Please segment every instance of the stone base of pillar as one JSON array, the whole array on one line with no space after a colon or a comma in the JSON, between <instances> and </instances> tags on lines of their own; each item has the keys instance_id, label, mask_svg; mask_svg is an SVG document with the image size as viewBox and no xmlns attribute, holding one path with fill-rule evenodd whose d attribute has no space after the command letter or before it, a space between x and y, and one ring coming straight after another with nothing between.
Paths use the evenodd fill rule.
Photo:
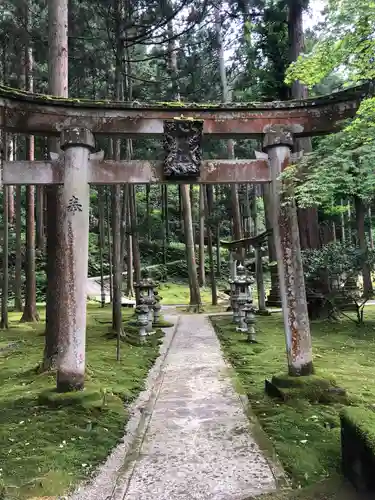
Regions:
<instances>
[{"instance_id":1,"label":"stone base of pillar","mask_svg":"<svg viewBox=\"0 0 375 500\"><path fill-rule=\"evenodd\" d=\"M297 377L313 375L314 373L313 363L309 362L304 365L301 366L297 369L292 366L293 365L289 365L288 370L288 375L293 377Z\"/></svg>"},{"instance_id":2,"label":"stone base of pillar","mask_svg":"<svg viewBox=\"0 0 375 500\"><path fill-rule=\"evenodd\" d=\"M57 392L70 392L83 390L84 386L84 375L72 373L65 373L61 371L58 371L57 376L57 384L56 388Z\"/></svg>"}]
</instances>

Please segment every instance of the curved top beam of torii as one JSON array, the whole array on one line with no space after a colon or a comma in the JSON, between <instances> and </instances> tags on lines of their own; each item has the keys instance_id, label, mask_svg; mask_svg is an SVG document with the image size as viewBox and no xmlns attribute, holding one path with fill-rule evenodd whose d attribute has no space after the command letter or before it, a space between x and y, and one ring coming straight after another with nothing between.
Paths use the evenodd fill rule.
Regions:
<instances>
[{"instance_id":1,"label":"curved top beam of torii","mask_svg":"<svg viewBox=\"0 0 375 500\"><path fill-rule=\"evenodd\" d=\"M152 103L101 101L92 101L84 99L68 99L36 94L0 86L0 128L16 133L25 133L37 135L59 135L62 129L74 127L85 127L95 134L110 135L122 135L135 138L143 136L163 136L163 121L177 118L204 120L203 134L219 137L248 137L261 135L267 126L280 124L293 126L296 137L324 134L334 131L340 121L354 116L361 101L375 93L375 82L371 81L367 83L325 96L297 101L279 101L263 103L220 103L201 104L156 102Z\"/></svg>"}]
</instances>

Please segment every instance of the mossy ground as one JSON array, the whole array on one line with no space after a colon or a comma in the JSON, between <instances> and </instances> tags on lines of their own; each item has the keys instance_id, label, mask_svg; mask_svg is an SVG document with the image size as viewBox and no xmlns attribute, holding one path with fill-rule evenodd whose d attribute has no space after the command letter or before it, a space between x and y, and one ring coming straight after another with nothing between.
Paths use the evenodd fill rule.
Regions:
<instances>
[{"instance_id":1,"label":"mossy ground","mask_svg":"<svg viewBox=\"0 0 375 500\"><path fill-rule=\"evenodd\" d=\"M161 283L159 289L158 288L160 294L163 298L162 303L164 305L178 305L189 304L190 296L189 288L186 283L166 282L168 283ZM209 287L201 288L201 298L203 304L211 304L211 291Z\"/></svg>"},{"instance_id":2,"label":"mossy ground","mask_svg":"<svg viewBox=\"0 0 375 500\"><path fill-rule=\"evenodd\" d=\"M285 341L281 314L275 313L270 317L257 317L258 344L253 345L246 343L244 335L236 332L229 317L212 317L212 321L216 328L225 353L235 369L238 385L248 396L254 412L271 441L284 468L291 478L294 488L306 487L337 474L340 470L340 412L344 407L342 402L327 404L312 403L306 398L292 398L284 403L267 397L264 392L264 380L286 371ZM375 308L367 307L365 312L366 324L362 327L356 327L352 321L345 320L340 323L316 322L312 324L312 330L315 368L318 376L336 382L338 386L345 389L353 405L372 404L375 400L375 387L372 383L375 373ZM332 498L322 496L317 498Z\"/></svg>"},{"instance_id":3,"label":"mossy ground","mask_svg":"<svg viewBox=\"0 0 375 500\"><path fill-rule=\"evenodd\" d=\"M87 358L87 390L95 394L95 404L51 405L43 406L38 399L43 392L54 387L55 374L37 374L36 368L42 357L44 341L44 323L29 325L19 323L20 313L10 313L10 330L0 332L0 345L16 341L22 341L14 350L0 353L0 478L6 487L6 500L60 495L89 474L104 460L110 451L121 439L128 416L121 401L126 405L134 400L143 387L145 379L158 354L158 342L149 341L146 345L137 346L121 342L121 361L116 363L116 341L108 339L107 333L110 326L111 307L102 309L97 305L88 305ZM125 310L124 315L131 315L133 310Z\"/></svg>"},{"instance_id":4,"label":"mossy ground","mask_svg":"<svg viewBox=\"0 0 375 500\"><path fill-rule=\"evenodd\" d=\"M348 483L337 476L336 477L321 482L313 486L297 490L284 490L276 493L249 498L246 500L373 500L369 496L359 495Z\"/></svg>"}]
</instances>

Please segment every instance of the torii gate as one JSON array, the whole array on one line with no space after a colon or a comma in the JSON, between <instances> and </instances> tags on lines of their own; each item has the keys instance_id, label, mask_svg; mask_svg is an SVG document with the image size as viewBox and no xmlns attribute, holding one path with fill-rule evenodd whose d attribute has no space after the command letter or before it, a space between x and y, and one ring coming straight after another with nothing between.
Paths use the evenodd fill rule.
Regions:
<instances>
[{"instance_id":1,"label":"torii gate","mask_svg":"<svg viewBox=\"0 0 375 500\"><path fill-rule=\"evenodd\" d=\"M9 185L35 185L62 184L65 209L63 215L65 247L63 285L69 296L65 316L59 320L64 322L64 342L59 353L57 383L58 390L83 389L85 368L86 304L86 283L88 263L89 205L89 184L98 184L182 182L187 183L271 183L273 228L278 263L289 371L293 375L312 374L312 351L297 219L295 206L280 203L281 190L279 175L290 163L295 138L331 133L342 120L354 116L362 99L373 94L373 83L368 84L319 98L285 102L216 104L210 105L175 103L171 106L162 103L142 104L138 103L98 102L81 99L65 99L28 93L0 86L0 128L12 133L51 136L60 136L62 155L49 161L26 161L4 162L2 183ZM165 162L135 161L103 161L101 154L95 154L95 134L133 138L148 137L163 137L166 156ZM253 160L211 160L201 162L201 133L216 138L263 138L263 146L268 158Z\"/></svg>"}]
</instances>

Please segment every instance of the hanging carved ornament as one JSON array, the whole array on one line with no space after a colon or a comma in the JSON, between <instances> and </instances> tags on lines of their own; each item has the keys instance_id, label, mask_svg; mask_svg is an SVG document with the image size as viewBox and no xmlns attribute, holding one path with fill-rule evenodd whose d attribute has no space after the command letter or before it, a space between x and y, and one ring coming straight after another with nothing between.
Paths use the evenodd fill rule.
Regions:
<instances>
[{"instance_id":1,"label":"hanging carved ornament","mask_svg":"<svg viewBox=\"0 0 375 500\"><path fill-rule=\"evenodd\" d=\"M172 120L164 121L164 147L166 155L164 166L164 173L166 177L175 178L196 178L200 176L200 169L202 158L201 144L203 128L203 121L185 120Z\"/></svg>"}]
</instances>

